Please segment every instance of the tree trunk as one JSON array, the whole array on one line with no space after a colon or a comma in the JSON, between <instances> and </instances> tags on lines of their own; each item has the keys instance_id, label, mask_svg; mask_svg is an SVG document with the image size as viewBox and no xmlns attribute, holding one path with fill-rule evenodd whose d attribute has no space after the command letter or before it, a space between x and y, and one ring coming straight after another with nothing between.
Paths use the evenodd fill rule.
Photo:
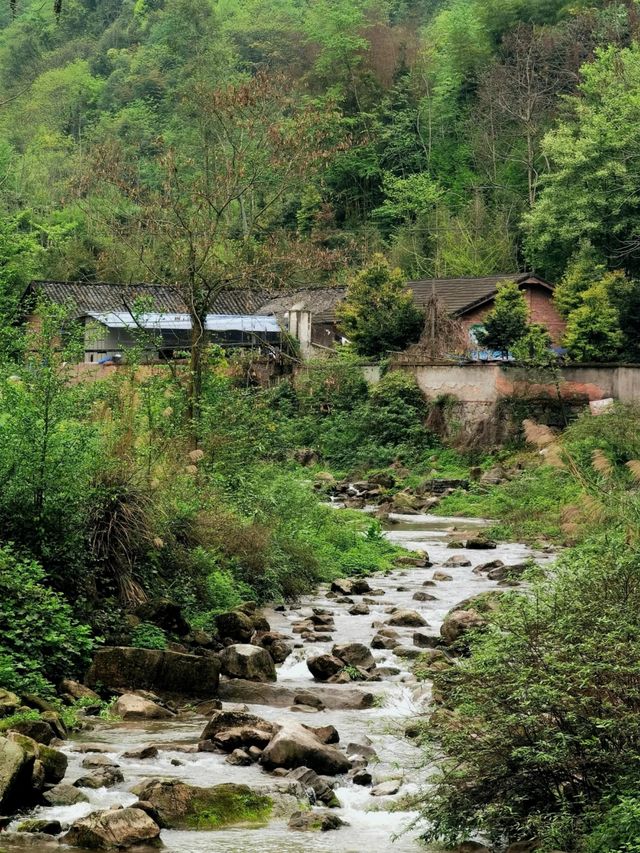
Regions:
<instances>
[{"instance_id":1,"label":"tree trunk","mask_svg":"<svg viewBox=\"0 0 640 853\"><path fill-rule=\"evenodd\" d=\"M205 332L205 324L206 318L200 316L196 310L191 315L191 336L190 371L188 393L188 436L191 449L196 449L199 443L202 388L203 374L203 354L206 343Z\"/></svg>"}]
</instances>

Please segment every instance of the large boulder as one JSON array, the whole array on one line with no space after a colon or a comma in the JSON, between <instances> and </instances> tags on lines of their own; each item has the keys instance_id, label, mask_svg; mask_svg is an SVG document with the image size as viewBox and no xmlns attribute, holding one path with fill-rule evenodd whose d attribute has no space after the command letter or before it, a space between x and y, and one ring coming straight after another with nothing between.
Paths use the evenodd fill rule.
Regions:
<instances>
[{"instance_id":1,"label":"large boulder","mask_svg":"<svg viewBox=\"0 0 640 853\"><path fill-rule=\"evenodd\" d=\"M272 799L266 794L255 791L245 785L225 783L208 788L200 788L175 780L153 780L141 784L134 789L140 800L150 804L158 814L163 826L173 829L212 830L236 824L261 825L267 822L271 815L273 808Z\"/></svg>"},{"instance_id":2,"label":"large boulder","mask_svg":"<svg viewBox=\"0 0 640 853\"><path fill-rule=\"evenodd\" d=\"M227 647L219 654L223 673L229 677L261 682L272 682L277 680L274 661L267 650L258 646L247 644L235 644Z\"/></svg>"},{"instance_id":3,"label":"large boulder","mask_svg":"<svg viewBox=\"0 0 640 853\"><path fill-rule=\"evenodd\" d=\"M314 678L318 681L326 681L333 676L340 672L344 667L344 662L335 656L327 654L322 654L307 659L307 667Z\"/></svg>"},{"instance_id":4,"label":"large boulder","mask_svg":"<svg viewBox=\"0 0 640 853\"><path fill-rule=\"evenodd\" d=\"M120 717L124 720L157 720L168 719L174 716L170 711L151 701L136 694L127 693L122 696L114 703L113 710L114 714Z\"/></svg>"},{"instance_id":5,"label":"large boulder","mask_svg":"<svg viewBox=\"0 0 640 853\"><path fill-rule=\"evenodd\" d=\"M32 788L31 781L34 765L37 755L35 750L26 750L23 745L15 740L0 736L0 814L10 813L15 807L30 804Z\"/></svg>"},{"instance_id":6,"label":"large boulder","mask_svg":"<svg viewBox=\"0 0 640 853\"><path fill-rule=\"evenodd\" d=\"M263 752L260 761L267 769L272 770L278 768L293 769L299 767L308 767L317 773L331 776L346 773L351 767L351 763L344 754L332 746L325 744L314 734L303 726L292 722L287 722L274 736Z\"/></svg>"},{"instance_id":7,"label":"large boulder","mask_svg":"<svg viewBox=\"0 0 640 853\"><path fill-rule=\"evenodd\" d=\"M428 624L424 618L416 611L412 610L397 610L387 621L388 625L396 627L426 627Z\"/></svg>"},{"instance_id":8,"label":"large boulder","mask_svg":"<svg viewBox=\"0 0 640 853\"><path fill-rule=\"evenodd\" d=\"M254 624L252 618L247 614L238 610L218 614L215 619L217 629L220 637L224 640L226 639L241 643L248 643L250 640L255 630Z\"/></svg>"},{"instance_id":9,"label":"large boulder","mask_svg":"<svg viewBox=\"0 0 640 853\"><path fill-rule=\"evenodd\" d=\"M337 644L332 647L332 655L345 663L346 665L360 667L366 670L369 670L375 667L375 660L368 647L360 643L347 643L343 644Z\"/></svg>"},{"instance_id":10,"label":"large boulder","mask_svg":"<svg viewBox=\"0 0 640 853\"><path fill-rule=\"evenodd\" d=\"M480 629L486 627L486 619L474 609L466 610L454 610L449 612L446 616L441 628L441 636L447 645L452 645L458 641L471 630Z\"/></svg>"},{"instance_id":11,"label":"large boulder","mask_svg":"<svg viewBox=\"0 0 640 853\"><path fill-rule=\"evenodd\" d=\"M227 752L231 752L236 749L254 746L261 748L266 747L276 730L275 725L255 715L239 711L215 711L202 734L202 748L211 743Z\"/></svg>"},{"instance_id":12,"label":"large boulder","mask_svg":"<svg viewBox=\"0 0 640 853\"><path fill-rule=\"evenodd\" d=\"M131 690L142 689L206 698L216 695L218 687L220 670L220 662L217 656L198 656L162 650L155 650L126 647L107 647L99 650L95 656L87 677L87 682L90 687L96 687L99 683L106 688Z\"/></svg>"},{"instance_id":13,"label":"large boulder","mask_svg":"<svg viewBox=\"0 0 640 853\"><path fill-rule=\"evenodd\" d=\"M95 812L76 821L63 838L65 844L72 846L95 850L111 850L126 849L137 846L160 846L160 827L147 813L137 808L123 808L100 812Z\"/></svg>"}]
</instances>

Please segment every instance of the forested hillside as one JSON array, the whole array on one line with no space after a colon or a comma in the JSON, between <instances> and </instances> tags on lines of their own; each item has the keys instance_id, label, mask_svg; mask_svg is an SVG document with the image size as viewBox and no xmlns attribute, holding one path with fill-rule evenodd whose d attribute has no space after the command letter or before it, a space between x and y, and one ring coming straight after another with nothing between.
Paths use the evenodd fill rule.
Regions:
<instances>
[{"instance_id":1,"label":"forested hillside","mask_svg":"<svg viewBox=\"0 0 640 853\"><path fill-rule=\"evenodd\" d=\"M460 853L640 853L640 409L607 399L633 383L640 351L640 0L4 0L0 16L0 848L51 851L51 835L82 849L134 849L162 838L166 850L321 850L310 831L330 830L334 853L452 849ZM349 340L315 360L288 333L241 348L240 324L226 349L207 335L213 296L247 285L265 294L302 285L347 285L331 335ZM73 305L19 299L31 279L159 283L183 301L164 308L136 299L118 353L84 364L90 326L73 322ZM473 343L509 363L456 365L477 395L462 395L462 381L445 379L427 398L419 382L425 364L468 354L470 332L433 294L421 308L405 285L408 278L495 275L491 310L472 328ZM568 360L618 362L615 370L563 372L557 340L534 316L521 285L531 279L544 291ZM163 339L147 315L160 310L191 336ZM401 352L412 342L422 359L417 372ZM309 831L297 846L290 831Z\"/></svg>"},{"instance_id":2,"label":"forested hillside","mask_svg":"<svg viewBox=\"0 0 640 853\"><path fill-rule=\"evenodd\" d=\"M177 230L141 224L141 212L171 204L172 217L188 210L197 231L214 205L225 220L210 243L246 280L267 276L259 257L265 249L283 259L267 274L280 281L341 281L374 250L382 250L409 276L479 275L530 267L557 280L576 256L634 273L640 261L637 242L638 204L633 185L637 152L639 55L634 39L638 23L636 3L547 0L140 0L65 0L57 17L52 3L23 0L3 8L0 42L0 164L2 209L2 284L8 296L31 276L119 280L179 277L186 262L167 249ZM220 150L231 146L241 173L255 176L249 191L213 200L199 182L229 174L229 157L217 163ZM228 251L230 239L251 238L252 258L241 257ZM193 198L207 199L194 215Z\"/></svg>"}]
</instances>

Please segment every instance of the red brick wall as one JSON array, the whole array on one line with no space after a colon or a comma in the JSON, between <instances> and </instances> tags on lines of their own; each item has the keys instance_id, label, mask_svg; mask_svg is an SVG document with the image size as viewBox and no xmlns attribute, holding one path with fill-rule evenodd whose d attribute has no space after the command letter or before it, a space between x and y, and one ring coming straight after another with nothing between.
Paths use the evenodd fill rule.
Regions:
<instances>
[{"instance_id":1,"label":"red brick wall","mask_svg":"<svg viewBox=\"0 0 640 853\"><path fill-rule=\"evenodd\" d=\"M522 290L528 303L531 322L539 323L547 328L554 342L557 346L561 343L565 328L565 322L556 309L552 300L552 293L545 288L534 285L523 285ZM465 314L461 319L466 329L478 323L482 323L486 315L492 310L494 302L493 300Z\"/></svg>"}]
</instances>

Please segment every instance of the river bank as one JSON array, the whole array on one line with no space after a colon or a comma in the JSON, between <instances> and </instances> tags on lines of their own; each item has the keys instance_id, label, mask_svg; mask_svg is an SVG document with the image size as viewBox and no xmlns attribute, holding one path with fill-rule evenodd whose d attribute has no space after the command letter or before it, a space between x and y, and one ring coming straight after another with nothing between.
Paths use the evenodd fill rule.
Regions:
<instances>
[{"instance_id":1,"label":"river bank","mask_svg":"<svg viewBox=\"0 0 640 853\"><path fill-rule=\"evenodd\" d=\"M393 781L396 793L374 798L371 786L354 785L348 777L338 777L334 790L341 805L335 812L347 825L335 832L303 834L290 831L282 820L254 829L239 827L210 832L163 830L162 840L168 853L200 853L213 849L237 853L251 850L257 845L264 851L333 851L337 853L392 850L404 853L420 850L418 812L404 805L414 797L429 775L420 750L403 735L407 722L430 712L430 683L416 681L411 667L420 650L414 643L415 627L397 627L398 647L373 651L377 667L384 673L384 680L364 683L317 685L306 666L308 658L331 650L334 643L361 643L368 646L393 609L416 611L427 624L419 632L437 637L446 614L459 601L496 588L496 582L473 570L490 558L514 565L530 558L542 563L550 556L520 544L500 544L492 551L448 548L450 540L481 529L486 524L478 520L422 516L393 516L385 526L386 537L412 551L429 551L431 568L406 567L371 581L385 594L337 596L326 587L285 610L264 610L272 629L290 635L294 623L304 617L310 607L331 611L335 625L330 643L301 643L278 669L278 684L268 686L226 679L221 686L224 708L240 703L264 719L280 723L292 720L314 726L333 725L339 731L341 747L351 744L367 747L372 786ZM96 722L95 728L68 741L63 748L70 761L65 781L72 783L86 772L82 767L88 742L96 744L106 758L119 765L125 781L113 787L85 791L89 801L70 806L39 808L29 817L59 821L64 826L95 810L133 804L138 797L129 790L144 779L176 779L202 787L228 782L263 786L271 777L257 766L231 766L223 753L195 751L206 719L192 712L167 722L121 723ZM369 708L338 709L329 707L303 714L273 703L273 693L334 691L337 697L353 691L374 695ZM150 744L158 746L158 757L142 760L123 758L123 754ZM366 604L367 613L351 615L352 602ZM446 566L453 554L469 565ZM40 853L51 846L36 844L30 848ZM3 848L11 852L15 847L5 844Z\"/></svg>"}]
</instances>

